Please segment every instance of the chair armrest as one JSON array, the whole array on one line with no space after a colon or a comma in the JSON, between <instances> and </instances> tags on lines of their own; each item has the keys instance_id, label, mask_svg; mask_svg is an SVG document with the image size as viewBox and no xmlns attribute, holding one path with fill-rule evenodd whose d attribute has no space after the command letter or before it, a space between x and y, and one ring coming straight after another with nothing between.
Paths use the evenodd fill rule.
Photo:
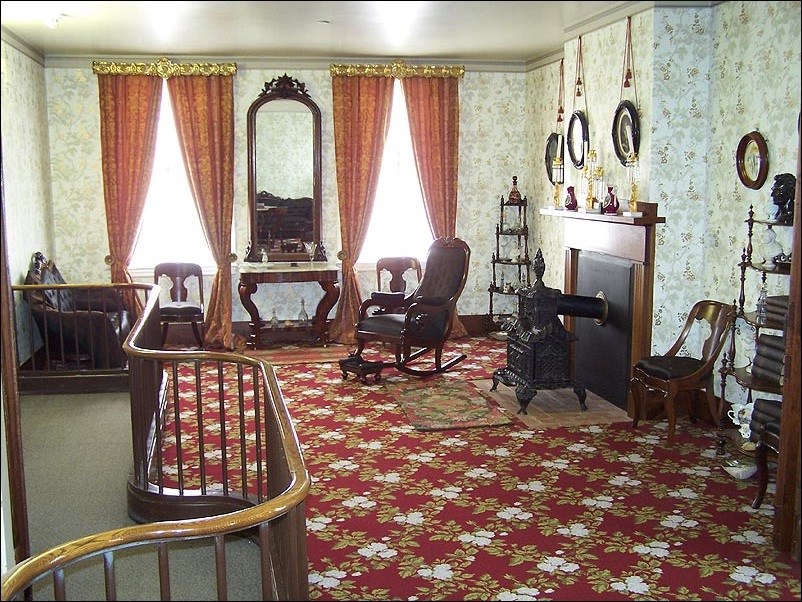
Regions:
<instances>
[{"instance_id":1,"label":"chair armrest","mask_svg":"<svg viewBox=\"0 0 802 602\"><path fill-rule=\"evenodd\" d=\"M405 293L401 292L397 293L387 292L372 292L370 298L363 301L360 307L359 316L360 320L368 316L370 308L376 308L375 314L387 313L392 310L406 307L410 299Z\"/></svg>"},{"instance_id":2,"label":"chair armrest","mask_svg":"<svg viewBox=\"0 0 802 602\"><path fill-rule=\"evenodd\" d=\"M432 307L432 308L436 308L444 306L448 301L448 299L443 297L429 297L424 296L415 298L415 303Z\"/></svg>"},{"instance_id":3,"label":"chair armrest","mask_svg":"<svg viewBox=\"0 0 802 602\"><path fill-rule=\"evenodd\" d=\"M409 340L420 344L433 345L442 339L451 327L451 313L448 306L442 298L429 298L433 303L426 303L424 298L417 298L407 309L405 313L404 331Z\"/></svg>"}]
</instances>

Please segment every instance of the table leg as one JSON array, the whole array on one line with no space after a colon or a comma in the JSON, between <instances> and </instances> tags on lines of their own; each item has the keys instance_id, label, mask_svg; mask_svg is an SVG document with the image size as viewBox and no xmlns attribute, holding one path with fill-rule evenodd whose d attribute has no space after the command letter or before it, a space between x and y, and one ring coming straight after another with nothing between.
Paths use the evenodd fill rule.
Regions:
<instances>
[{"instance_id":1,"label":"table leg","mask_svg":"<svg viewBox=\"0 0 802 602\"><path fill-rule=\"evenodd\" d=\"M325 346L329 344L327 322L328 314L338 300L340 295L339 282L325 282L318 282L325 293L321 300L318 303L312 325L313 329L321 343Z\"/></svg>"},{"instance_id":2,"label":"table leg","mask_svg":"<svg viewBox=\"0 0 802 602\"><path fill-rule=\"evenodd\" d=\"M247 347L253 349L260 349L260 339L262 323L257 306L252 301L251 296L257 289L257 284L247 284L240 281L238 289L240 298L243 305L251 318L250 324L251 332L247 342Z\"/></svg>"},{"instance_id":3,"label":"table leg","mask_svg":"<svg viewBox=\"0 0 802 602\"><path fill-rule=\"evenodd\" d=\"M708 391L709 410L716 424L716 455L721 456L725 455L726 445L725 422L725 411L727 407L726 394L725 394L728 372L728 355L725 351L722 361L722 366L720 370L721 379L720 386L720 398L716 399L713 395L713 404L710 403L711 395Z\"/></svg>"}]
</instances>

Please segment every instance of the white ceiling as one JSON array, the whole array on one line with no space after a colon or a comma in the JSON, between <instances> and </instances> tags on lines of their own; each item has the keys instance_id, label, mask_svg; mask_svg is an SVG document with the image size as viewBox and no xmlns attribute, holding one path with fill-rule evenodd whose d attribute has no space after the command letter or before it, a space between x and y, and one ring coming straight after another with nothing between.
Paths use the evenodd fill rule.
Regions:
<instances>
[{"instance_id":1,"label":"white ceiling","mask_svg":"<svg viewBox=\"0 0 802 602\"><path fill-rule=\"evenodd\" d=\"M660 3L620 1L532 2L516 1L394 2L254 2L250 1L68 2L1 1L2 31L6 41L21 42L43 58L85 56L89 57L156 56L178 57L335 59L340 58L394 58L525 64L544 60L562 52L564 41ZM711 4L695 2L673 2L669 4Z\"/></svg>"}]
</instances>

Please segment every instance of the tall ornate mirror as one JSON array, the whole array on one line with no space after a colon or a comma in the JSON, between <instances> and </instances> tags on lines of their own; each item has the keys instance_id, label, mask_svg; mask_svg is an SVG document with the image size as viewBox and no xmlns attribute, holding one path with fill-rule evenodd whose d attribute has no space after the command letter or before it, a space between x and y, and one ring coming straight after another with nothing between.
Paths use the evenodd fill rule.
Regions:
<instances>
[{"instance_id":1,"label":"tall ornate mirror","mask_svg":"<svg viewBox=\"0 0 802 602\"><path fill-rule=\"evenodd\" d=\"M248 180L250 235L245 261L261 261L262 251L266 252L270 261L295 261L308 259L304 243L313 242L320 248L321 214L321 115L319 107L310 97L305 85L285 74L268 82L247 112Z\"/></svg>"}]
</instances>

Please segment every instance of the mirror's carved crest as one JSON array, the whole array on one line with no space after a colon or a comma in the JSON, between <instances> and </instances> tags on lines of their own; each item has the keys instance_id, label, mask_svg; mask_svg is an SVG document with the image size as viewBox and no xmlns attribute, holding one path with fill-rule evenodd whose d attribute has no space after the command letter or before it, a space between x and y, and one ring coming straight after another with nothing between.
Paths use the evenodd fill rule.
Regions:
<instances>
[{"instance_id":1,"label":"mirror's carved crest","mask_svg":"<svg viewBox=\"0 0 802 602\"><path fill-rule=\"evenodd\" d=\"M309 94L304 83L300 82L297 79L289 77L286 73L284 75L265 83L264 87L261 92L261 96L272 92L281 97L293 96L300 94L309 98Z\"/></svg>"}]
</instances>

